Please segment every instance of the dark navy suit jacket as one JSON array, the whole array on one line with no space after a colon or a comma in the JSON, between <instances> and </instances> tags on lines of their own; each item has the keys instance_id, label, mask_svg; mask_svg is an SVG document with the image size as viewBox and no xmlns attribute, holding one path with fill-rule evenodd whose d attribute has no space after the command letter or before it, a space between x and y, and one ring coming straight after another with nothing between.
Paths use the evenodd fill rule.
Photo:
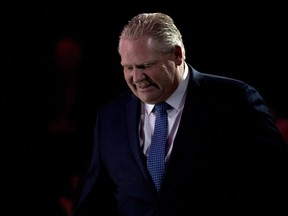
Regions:
<instances>
[{"instance_id":1,"label":"dark navy suit jacket","mask_svg":"<svg viewBox=\"0 0 288 216\"><path fill-rule=\"evenodd\" d=\"M139 137L140 101L130 91L126 92L99 109L95 131L95 140L93 148L91 166L88 172L81 196L74 215L79 216L97 215L146 216L158 215L164 216L209 215L279 215L287 213L288 200L287 185L287 149L263 99L255 89L247 84L237 80L222 77L198 72L189 65L190 78L185 106L180 124L175 140L163 185L158 195L146 167L145 158L140 148Z\"/></svg>"}]
</instances>

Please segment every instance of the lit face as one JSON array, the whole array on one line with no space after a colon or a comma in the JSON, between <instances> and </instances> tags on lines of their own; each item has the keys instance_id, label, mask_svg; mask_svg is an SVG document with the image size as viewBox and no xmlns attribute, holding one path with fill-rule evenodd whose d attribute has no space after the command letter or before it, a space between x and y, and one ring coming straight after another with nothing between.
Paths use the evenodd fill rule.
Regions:
<instances>
[{"instance_id":1,"label":"lit face","mask_svg":"<svg viewBox=\"0 0 288 216\"><path fill-rule=\"evenodd\" d=\"M164 101L171 96L178 86L182 78L183 74L181 47L176 47L175 51L163 55L155 50L155 42L150 38L144 36L136 40L130 40L122 39L119 43L119 51L121 59L121 64L124 70L124 77L129 87L136 96L145 103L154 104Z\"/></svg>"}]
</instances>

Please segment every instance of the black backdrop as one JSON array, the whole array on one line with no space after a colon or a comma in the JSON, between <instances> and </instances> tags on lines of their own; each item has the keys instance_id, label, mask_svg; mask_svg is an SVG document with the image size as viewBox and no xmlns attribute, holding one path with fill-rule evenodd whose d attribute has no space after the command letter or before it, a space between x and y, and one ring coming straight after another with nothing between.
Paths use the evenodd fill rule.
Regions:
<instances>
[{"instance_id":1,"label":"black backdrop","mask_svg":"<svg viewBox=\"0 0 288 216\"><path fill-rule=\"evenodd\" d=\"M13 216L18 211L38 215L52 215L56 216L58 197L67 191L63 185L68 184L66 178L74 172L81 175L87 165L90 151L95 112L100 105L126 88L123 78L117 51L118 36L124 24L133 16L140 12L166 12L172 16L176 24L182 32L187 51L187 61L200 71L238 78L251 84L257 88L270 106L282 115L287 116L287 81L286 77L287 41L287 25L285 7L276 3L253 3L249 1L240 1L229 3L223 3L175 1L129 1L113 2L58 0L60 1L1 1L0 6L0 56L1 124L1 155L0 160L1 168L0 207L4 206ZM80 131L77 137L77 143L72 142L74 135L65 139L66 144L61 147L60 137L47 136L47 124L51 115L51 98L47 97L53 86L53 78L49 73L53 63L53 54L56 42L65 37L72 37L83 47L83 60L80 73L80 96L78 96L77 121ZM69 170L67 177L63 174L65 170Z\"/></svg>"},{"instance_id":2,"label":"black backdrop","mask_svg":"<svg viewBox=\"0 0 288 216\"><path fill-rule=\"evenodd\" d=\"M254 3L250 1L238 1L231 3L214 3L203 1L188 3L184 1L129 1L125 0L120 2L106 1L99 3L95 1L83 1L61 0L57 1L8 1L0 5L1 25L1 58L4 63L1 74L14 84L10 92L16 87L21 88L30 84L32 80L36 82L37 77L41 78L40 68L48 62L52 55L52 50L57 40L66 36L71 36L77 39L84 49L85 63L88 69L84 72L89 86L101 78L100 88L107 94L103 97L108 97L124 87L117 51L118 36L123 25L134 15L139 12L163 11L171 15L182 32L187 51L187 60L199 70L205 72L231 76L248 82L257 87L270 104L274 106L282 105L286 98L283 93L287 88L285 76L286 44L287 14L283 5L275 3Z\"/></svg>"}]
</instances>

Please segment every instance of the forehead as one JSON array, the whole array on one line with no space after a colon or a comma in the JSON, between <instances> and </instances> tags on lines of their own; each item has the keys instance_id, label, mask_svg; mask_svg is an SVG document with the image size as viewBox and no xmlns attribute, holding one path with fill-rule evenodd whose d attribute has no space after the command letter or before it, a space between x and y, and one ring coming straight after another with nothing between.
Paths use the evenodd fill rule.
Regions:
<instances>
[{"instance_id":1,"label":"forehead","mask_svg":"<svg viewBox=\"0 0 288 216\"><path fill-rule=\"evenodd\" d=\"M126 61L130 63L141 63L145 62L150 61L156 58L160 55L155 49L155 43L152 38L146 37L141 37L141 38L133 40L129 39L121 39L119 43L119 53L123 62L125 63Z\"/></svg>"}]
</instances>

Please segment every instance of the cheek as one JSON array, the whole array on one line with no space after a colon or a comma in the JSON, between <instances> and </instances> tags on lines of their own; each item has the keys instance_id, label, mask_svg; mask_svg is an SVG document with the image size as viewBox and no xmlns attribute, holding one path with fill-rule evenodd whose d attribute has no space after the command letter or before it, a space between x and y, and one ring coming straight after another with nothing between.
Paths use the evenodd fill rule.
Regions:
<instances>
[{"instance_id":1,"label":"cheek","mask_svg":"<svg viewBox=\"0 0 288 216\"><path fill-rule=\"evenodd\" d=\"M133 77L131 73L125 73L124 71L124 79L125 79L127 83L131 83L133 81Z\"/></svg>"}]
</instances>

